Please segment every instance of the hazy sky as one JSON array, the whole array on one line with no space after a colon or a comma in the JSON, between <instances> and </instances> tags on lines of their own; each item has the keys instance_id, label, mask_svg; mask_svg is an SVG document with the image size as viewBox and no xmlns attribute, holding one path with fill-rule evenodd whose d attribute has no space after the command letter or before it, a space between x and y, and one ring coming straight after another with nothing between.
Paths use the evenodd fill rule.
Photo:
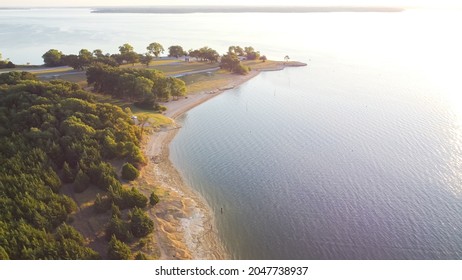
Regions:
<instances>
[{"instance_id":1,"label":"hazy sky","mask_svg":"<svg viewBox=\"0 0 462 280\"><path fill-rule=\"evenodd\" d=\"M234 0L230 1L208 0L12 0L0 0L0 7L15 6L32 6L36 7L47 6L113 6L120 5L124 6L139 5L281 5L285 6L294 5L301 5L305 6L316 5L320 6L335 5L340 5L344 6L351 5L363 5L404 6L429 6L433 7L454 6L461 6L460 1L454 0Z\"/></svg>"}]
</instances>

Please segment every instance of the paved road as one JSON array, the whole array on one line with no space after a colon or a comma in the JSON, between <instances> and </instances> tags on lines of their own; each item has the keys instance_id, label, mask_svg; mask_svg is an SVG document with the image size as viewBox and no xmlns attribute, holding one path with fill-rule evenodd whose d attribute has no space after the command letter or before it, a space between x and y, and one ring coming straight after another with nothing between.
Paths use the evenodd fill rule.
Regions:
<instances>
[{"instance_id":1,"label":"paved road","mask_svg":"<svg viewBox=\"0 0 462 280\"><path fill-rule=\"evenodd\" d=\"M81 74L86 72L84 71L79 71L67 66L60 66L62 67L57 67L39 68L35 69L23 68L17 68L5 70L1 70L0 73L6 73L14 71L26 71L31 73L35 73L40 72L36 74L38 78L58 78L62 76ZM220 67L211 68L180 73L176 74L168 75L166 76L173 77L181 77L195 74L218 71ZM48 73L40 73L41 72L46 72L48 71L53 71Z\"/></svg>"},{"instance_id":2,"label":"paved road","mask_svg":"<svg viewBox=\"0 0 462 280\"><path fill-rule=\"evenodd\" d=\"M186 76L194 74L204 73L208 72L212 72L216 71L220 69L220 67L216 67L212 68L200 70L185 72L177 74L169 75L171 77L179 77Z\"/></svg>"}]
</instances>

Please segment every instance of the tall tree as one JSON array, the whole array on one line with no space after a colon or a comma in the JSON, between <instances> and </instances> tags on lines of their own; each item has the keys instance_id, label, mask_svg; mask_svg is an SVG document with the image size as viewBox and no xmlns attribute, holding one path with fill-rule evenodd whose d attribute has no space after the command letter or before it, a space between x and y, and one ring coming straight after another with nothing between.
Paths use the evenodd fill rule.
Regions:
<instances>
[{"instance_id":1,"label":"tall tree","mask_svg":"<svg viewBox=\"0 0 462 280\"><path fill-rule=\"evenodd\" d=\"M129 45L131 44L126 43L121 46L119 46L119 51L122 55L126 54L130 52L133 52L134 50L133 46Z\"/></svg>"},{"instance_id":2,"label":"tall tree","mask_svg":"<svg viewBox=\"0 0 462 280\"><path fill-rule=\"evenodd\" d=\"M181 56L185 55L185 52L182 47L178 45L174 45L169 47L169 56L171 57L175 57L177 58Z\"/></svg>"},{"instance_id":3,"label":"tall tree","mask_svg":"<svg viewBox=\"0 0 462 280\"><path fill-rule=\"evenodd\" d=\"M103 51L100 49L96 49L93 51L93 55L97 58L101 58L104 57Z\"/></svg>"},{"instance_id":4,"label":"tall tree","mask_svg":"<svg viewBox=\"0 0 462 280\"><path fill-rule=\"evenodd\" d=\"M141 63L145 64L146 66L147 67L148 67L150 63L153 59L153 56L149 53L147 53L143 55L140 55L140 59Z\"/></svg>"},{"instance_id":5,"label":"tall tree","mask_svg":"<svg viewBox=\"0 0 462 280\"><path fill-rule=\"evenodd\" d=\"M163 51L165 51L163 47L160 43L154 42L150 44L149 44L147 48L148 52L153 55L157 58L160 56L158 55L165 52Z\"/></svg>"},{"instance_id":6,"label":"tall tree","mask_svg":"<svg viewBox=\"0 0 462 280\"><path fill-rule=\"evenodd\" d=\"M61 66L63 65L62 60L63 54L62 52L55 49L51 49L45 53L42 57L46 66L52 67Z\"/></svg>"},{"instance_id":7,"label":"tall tree","mask_svg":"<svg viewBox=\"0 0 462 280\"><path fill-rule=\"evenodd\" d=\"M127 43L123 44L125 45L119 46L119 51L121 55L121 58L127 62L130 63L134 64L139 61L139 57L137 53L134 50L133 46Z\"/></svg>"},{"instance_id":8,"label":"tall tree","mask_svg":"<svg viewBox=\"0 0 462 280\"><path fill-rule=\"evenodd\" d=\"M132 258L131 252L129 247L124 243L120 241L113 235L109 243L109 246L107 254L109 259L114 260L128 260Z\"/></svg>"}]
</instances>

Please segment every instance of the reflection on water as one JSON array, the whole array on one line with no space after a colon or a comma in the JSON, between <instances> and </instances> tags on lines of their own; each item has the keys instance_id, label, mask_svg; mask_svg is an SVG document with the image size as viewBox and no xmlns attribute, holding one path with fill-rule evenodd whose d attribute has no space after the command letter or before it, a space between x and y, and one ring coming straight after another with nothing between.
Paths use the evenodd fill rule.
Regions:
<instances>
[{"instance_id":1,"label":"reflection on water","mask_svg":"<svg viewBox=\"0 0 462 280\"><path fill-rule=\"evenodd\" d=\"M187 181L201 192L215 211L219 229L223 239L235 258L255 259L460 259L462 255L462 218L460 149L462 140L449 99L419 75L407 74L405 79L396 72L378 71L366 65L336 65L335 71L328 71L333 61L314 61L308 68L287 70L275 73L264 73L237 89L227 92L188 112L183 120L184 125L171 145L171 158Z\"/></svg>"},{"instance_id":2,"label":"reflection on water","mask_svg":"<svg viewBox=\"0 0 462 280\"><path fill-rule=\"evenodd\" d=\"M190 185L201 193L214 210L221 237L234 258L251 259L462 259L462 107L460 73L462 43L459 39L462 18L458 12L427 11L407 11L403 13L386 13L239 14L239 20L232 14L153 15L149 14L91 14L88 9L33 9L12 11L0 10L1 53L16 63L42 63L41 55L52 47L67 53L76 53L83 48L113 53L124 43L131 43L137 52L143 53L150 42L160 42L166 47L179 44L185 49L208 46L224 54L230 45L253 46L271 59L282 59L287 53L291 58L309 63L307 67L262 74L244 85L221 95L188 112L183 119L184 125L171 145L171 159ZM203 79L204 75L194 75L183 79Z\"/></svg>"}]
</instances>

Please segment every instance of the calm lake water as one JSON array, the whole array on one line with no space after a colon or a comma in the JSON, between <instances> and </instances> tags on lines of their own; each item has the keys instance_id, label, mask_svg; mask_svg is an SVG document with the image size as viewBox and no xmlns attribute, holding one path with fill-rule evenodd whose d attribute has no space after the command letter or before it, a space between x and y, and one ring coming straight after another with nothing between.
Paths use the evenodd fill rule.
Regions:
<instances>
[{"instance_id":1,"label":"calm lake water","mask_svg":"<svg viewBox=\"0 0 462 280\"><path fill-rule=\"evenodd\" d=\"M397 13L238 14L188 14L184 15L126 14L92 14L87 10L49 10L0 11L0 53L18 63L41 63L41 55L52 47L67 53L76 53L82 48L116 52L118 46L129 41L139 53L151 42L156 41L166 46L179 43L186 49L207 45L224 53L229 45L251 45L273 59L282 59L287 53L291 58L309 63L308 67L263 73L240 87L224 93L188 112L182 119L183 126L171 145L171 159L189 184L203 195L214 211L220 236L235 259L462 259L462 87L460 83L461 45L458 36L462 20L461 13L442 11L411 11Z\"/></svg>"}]
</instances>

